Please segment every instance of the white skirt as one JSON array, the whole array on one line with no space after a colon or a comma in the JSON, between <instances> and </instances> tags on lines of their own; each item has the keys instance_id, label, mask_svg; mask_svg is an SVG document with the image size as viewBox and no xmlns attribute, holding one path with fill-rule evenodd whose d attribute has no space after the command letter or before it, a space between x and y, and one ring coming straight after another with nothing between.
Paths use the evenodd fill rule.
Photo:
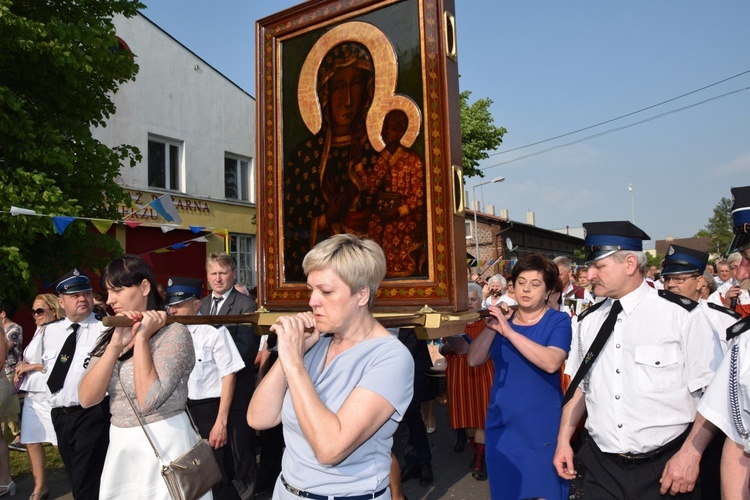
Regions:
<instances>
[{"instance_id":1,"label":"white skirt","mask_svg":"<svg viewBox=\"0 0 750 500\"><path fill-rule=\"evenodd\" d=\"M100 499L124 499L147 498L151 500L161 499L171 500L166 485L161 475L161 464L157 459L152 448L147 439L141 426L122 428L111 425L110 430L110 442L101 479ZM185 412L173 417L146 425L150 436L158 450L163 463L168 463L182 455L198 442L198 438ZM212 499L211 490L202 499Z\"/></svg>"},{"instance_id":2,"label":"white skirt","mask_svg":"<svg viewBox=\"0 0 750 500\"><path fill-rule=\"evenodd\" d=\"M36 443L50 443L57 446L57 439L55 430L51 420L51 408L48 397L47 392L27 392L24 398L21 423L21 443L25 444Z\"/></svg>"}]
</instances>

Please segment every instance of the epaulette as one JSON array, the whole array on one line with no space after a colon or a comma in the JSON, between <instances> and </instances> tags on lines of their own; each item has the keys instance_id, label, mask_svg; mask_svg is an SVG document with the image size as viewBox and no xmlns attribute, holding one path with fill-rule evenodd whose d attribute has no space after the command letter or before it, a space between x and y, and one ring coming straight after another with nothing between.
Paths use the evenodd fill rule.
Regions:
<instances>
[{"instance_id":1,"label":"epaulette","mask_svg":"<svg viewBox=\"0 0 750 500\"><path fill-rule=\"evenodd\" d=\"M66 318L60 318L55 320L54 320L44 324L44 326L53 324L64 320Z\"/></svg>"},{"instance_id":2,"label":"epaulette","mask_svg":"<svg viewBox=\"0 0 750 500\"><path fill-rule=\"evenodd\" d=\"M686 297L670 292L666 290L660 289L658 292L659 296L668 300L682 307L688 311L692 311L698 306L698 302L692 300Z\"/></svg>"},{"instance_id":3,"label":"epaulette","mask_svg":"<svg viewBox=\"0 0 750 500\"><path fill-rule=\"evenodd\" d=\"M597 309L606 301L604 300L601 301L592 305L584 311L577 315L577 319L580 323L588 314Z\"/></svg>"},{"instance_id":4,"label":"epaulette","mask_svg":"<svg viewBox=\"0 0 750 500\"><path fill-rule=\"evenodd\" d=\"M733 325L727 328L726 333L726 337L728 341L746 331L750 330L750 316L747 316L739 321Z\"/></svg>"},{"instance_id":5,"label":"epaulette","mask_svg":"<svg viewBox=\"0 0 750 500\"><path fill-rule=\"evenodd\" d=\"M737 320L739 320L743 317L738 313L737 312L725 307L719 305L712 302L707 302L708 307L714 310L722 312L731 316Z\"/></svg>"}]
</instances>

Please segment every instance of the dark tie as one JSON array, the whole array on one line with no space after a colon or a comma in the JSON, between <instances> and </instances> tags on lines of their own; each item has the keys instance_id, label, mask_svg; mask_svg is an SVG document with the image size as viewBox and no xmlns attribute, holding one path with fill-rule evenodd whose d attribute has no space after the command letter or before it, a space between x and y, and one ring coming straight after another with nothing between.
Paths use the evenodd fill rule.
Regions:
<instances>
[{"instance_id":1,"label":"dark tie","mask_svg":"<svg viewBox=\"0 0 750 500\"><path fill-rule=\"evenodd\" d=\"M614 300L612 304L609 314L602 325L594 340L583 359L565 394L562 404L564 406L573 396L577 387L588 372L606 343L614 328L618 315L622 310L622 306L619 300Z\"/></svg>"},{"instance_id":2,"label":"dark tie","mask_svg":"<svg viewBox=\"0 0 750 500\"><path fill-rule=\"evenodd\" d=\"M50 390L53 394L62 389L68 372L73 360L76 348L77 332L80 324L74 323L71 324L72 332L65 341L62 347L58 358L48 379L47 383Z\"/></svg>"},{"instance_id":3,"label":"dark tie","mask_svg":"<svg viewBox=\"0 0 750 500\"><path fill-rule=\"evenodd\" d=\"M217 315L218 313L219 308L219 304L223 299L223 297L213 297L213 303L210 311L210 315Z\"/></svg>"}]
</instances>

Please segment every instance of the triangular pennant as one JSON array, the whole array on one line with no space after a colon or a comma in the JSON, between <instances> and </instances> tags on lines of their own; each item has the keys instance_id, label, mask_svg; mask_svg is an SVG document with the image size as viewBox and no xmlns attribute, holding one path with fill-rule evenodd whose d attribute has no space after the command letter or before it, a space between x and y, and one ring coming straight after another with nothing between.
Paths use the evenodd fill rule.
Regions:
<instances>
[{"instance_id":1,"label":"triangular pennant","mask_svg":"<svg viewBox=\"0 0 750 500\"><path fill-rule=\"evenodd\" d=\"M133 228L135 228L141 225L142 223L138 221L132 220L126 220L125 223L128 227Z\"/></svg>"},{"instance_id":2,"label":"triangular pennant","mask_svg":"<svg viewBox=\"0 0 750 500\"><path fill-rule=\"evenodd\" d=\"M189 245L189 241L188 243L178 243L171 246L171 247L173 250L177 250L188 246Z\"/></svg>"},{"instance_id":3,"label":"triangular pennant","mask_svg":"<svg viewBox=\"0 0 750 500\"><path fill-rule=\"evenodd\" d=\"M11 206L10 212L12 216L23 215L35 215L37 214L34 210L21 208L13 206Z\"/></svg>"},{"instance_id":4,"label":"triangular pennant","mask_svg":"<svg viewBox=\"0 0 750 500\"><path fill-rule=\"evenodd\" d=\"M53 216L52 218L55 230L57 234L62 235L65 231L68 226L75 220L75 217L61 216Z\"/></svg>"},{"instance_id":5,"label":"triangular pennant","mask_svg":"<svg viewBox=\"0 0 750 500\"><path fill-rule=\"evenodd\" d=\"M164 234L178 228L179 226L175 224L163 224L159 226Z\"/></svg>"},{"instance_id":6,"label":"triangular pennant","mask_svg":"<svg viewBox=\"0 0 750 500\"><path fill-rule=\"evenodd\" d=\"M164 247L166 248L161 248L153 251L153 253L157 253L158 254L163 253L167 253L173 251L168 247Z\"/></svg>"},{"instance_id":7,"label":"triangular pennant","mask_svg":"<svg viewBox=\"0 0 750 500\"><path fill-rule=\"evenodd\" d=\"M113 224L113 221L104 220L98 219L94 219L90 221L97 229L102 235L107 232Z\"/></svg>"},{"instance_id":8,"label":"triangular pennant","mask_svg":"<svg viewBox=\"0 0 750 500\"><path fill-rule=\"evenodd\" d=\"M153 269L154 265L154 264L149 254L148 253L146 254L141 254L140 257L142 257Z\"/></svg>"},{"instance_id":9,"label":"triangular pennant","mask_svg":"<svg viewBox=\"0 0 750 500\"><path fill-rule=\"evenodd\" d=\"M204 230L205 230L205 226L189 226L190 230L194 233L196 234Z\"/></svg>"},{"instance_id":10,"label":"triangular pennant","mask_svg":"<svg viewBox=\"0 0 750 500\"><path fill-rule=\"evenodd\" d=\"M206 237L202 236L197 238L196 238L190 241L205 243L209 242L208 241L208 239Z\"/></svg>"}]
</instances>

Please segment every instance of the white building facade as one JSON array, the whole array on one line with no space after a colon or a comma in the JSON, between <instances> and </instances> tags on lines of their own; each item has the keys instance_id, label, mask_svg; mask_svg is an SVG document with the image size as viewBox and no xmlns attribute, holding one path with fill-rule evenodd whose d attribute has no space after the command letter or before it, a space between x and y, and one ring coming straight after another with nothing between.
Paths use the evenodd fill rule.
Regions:
<instances>
[{"instance_id":1,"label":"white building facade","mask_svg":"<svg viewBox=\"0 0 750 500\"><path fill-rule=\"evenodd\" d=\"M117 110L104 127L92 131L95 137L109 146L128 144L139 148L144 159L134 168L123 166L118 182L129 192L134 203L143 210L121 205L120 211L131 224L115 228L116 236L127 252L147 256L154 266L159 280L165 282L167 275L205 278L204 265L205 256L212 251L228 250L238 260L238 280L250 287L257 285L255 186L255 99L140 13L131 19L119 17L114 20L121 46L132 51L140 68L134 81L123 84L113 97ZM147 204L165 194L170 194L182 222L174 230Z\"/></svg>"}]
</instances>

